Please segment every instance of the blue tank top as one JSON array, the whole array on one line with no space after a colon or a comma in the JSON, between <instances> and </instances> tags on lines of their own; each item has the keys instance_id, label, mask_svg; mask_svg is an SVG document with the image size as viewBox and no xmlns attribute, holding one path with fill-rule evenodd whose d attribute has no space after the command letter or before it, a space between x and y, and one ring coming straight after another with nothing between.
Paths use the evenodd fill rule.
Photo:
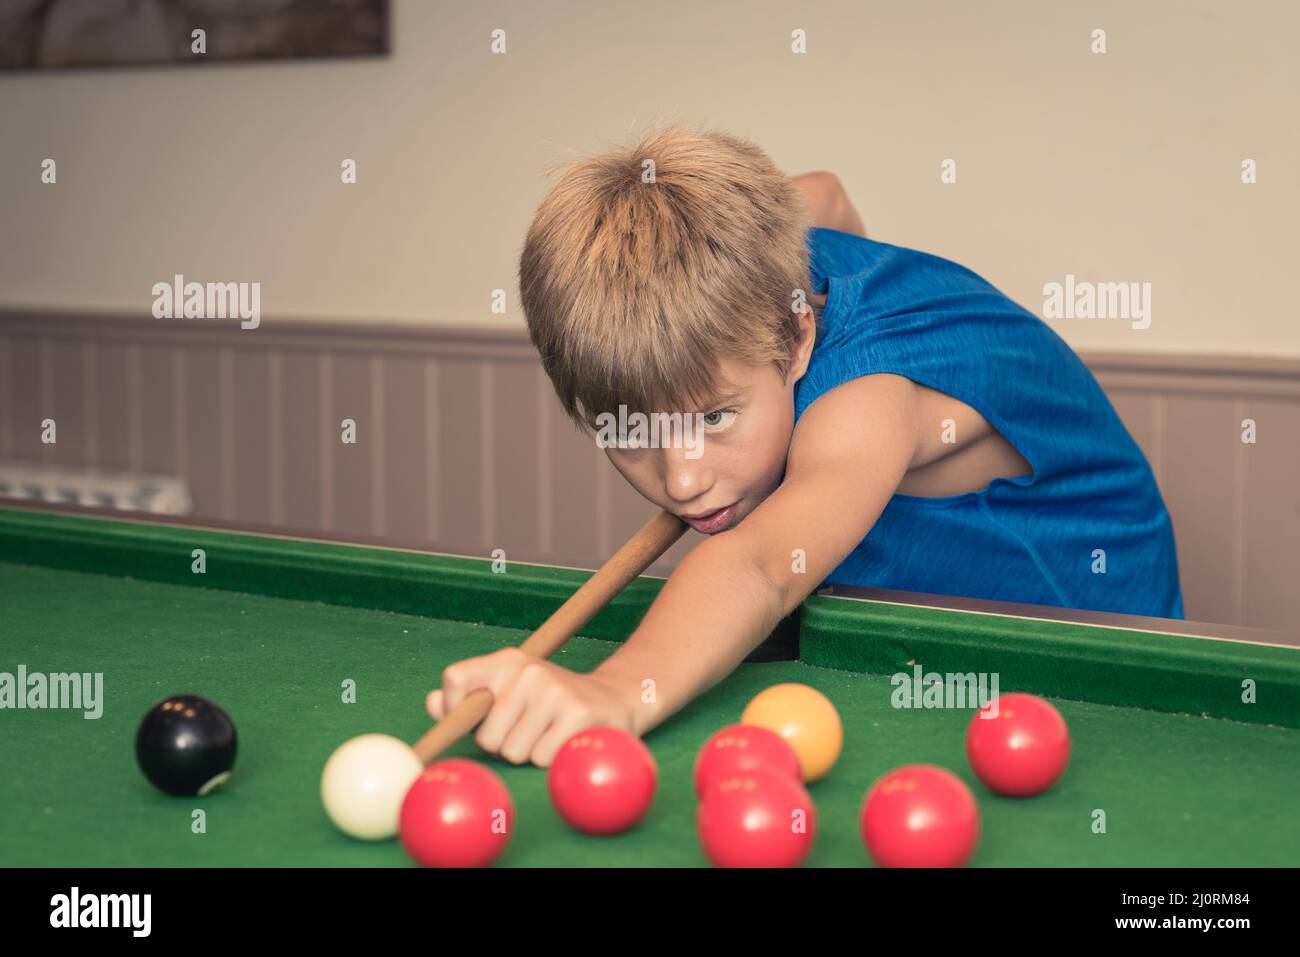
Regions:
<instances>
[{"instance_id":1,"label":"blue tank top","mask_svg":"<svg viewBox=\"0 0 1300 957\"><path fill-rule=\"evenodd\" d=\"M834 583L1173 618L1184 617L1172 524L1146 459L1086 366L1048 325L966 268L936 256L816 227L809 232L813 289L828 296L808 370L795 387L795 421L818 397L859 376L891 372L960 400L979 412L1031 465L1030 476L995 479L982 490L940 498L895 494L869 534L826 579Z\"/></svg>"}]
</instances>

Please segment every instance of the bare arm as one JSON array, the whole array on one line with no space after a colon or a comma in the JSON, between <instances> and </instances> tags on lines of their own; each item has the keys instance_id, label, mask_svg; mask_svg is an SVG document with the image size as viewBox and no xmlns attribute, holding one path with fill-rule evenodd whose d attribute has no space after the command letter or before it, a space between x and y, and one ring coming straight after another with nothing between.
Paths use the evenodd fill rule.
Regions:
<instances>
[{"instance_id":1,"label":"bare arm","mask_svg":"<svg viewBox=\"0 0 1300 957\"><path fill-rule=\"evenodd\" d=\"M838 177L833 173L826 171L818 171L793 177L792 181L801 191L813 217L813 225L837 230L855 235L866 237L864 224Z\"/></svg>"},{"instance_id":2,"label":"bare arm","mask_svg":"<svg viewBox=\"0 0 1300 957\"><path fill-rule=\"evenodd\" d=\"M845 384L817 400L800 420L792 443L784 483L735 528L701 542L678 566L634 634L593 673L624 694L644 702L634 717L637 734L650 730L727 675L785 616L816 588L869 531L896 490L917 450L914 422L915 385L898 375L870 375ZM796 570L795 549L804 555L804 571ZM653 701L644 694L647 680L654 682Z\"/></svg>"}]
</instances>

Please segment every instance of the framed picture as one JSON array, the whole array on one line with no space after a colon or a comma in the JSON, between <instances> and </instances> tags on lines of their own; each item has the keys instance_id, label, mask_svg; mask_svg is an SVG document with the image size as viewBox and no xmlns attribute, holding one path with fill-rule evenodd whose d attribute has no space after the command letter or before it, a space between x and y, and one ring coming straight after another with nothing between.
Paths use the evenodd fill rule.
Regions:
<instances>
[{"instance_id":1,"label":"framed picture","mask_svg":"<svg viewBox=\"0 0 1300 957\"><path fill-rule=\"evenodd\" d=\"M33 70L149 64L178 64L387 54L389 47L389 0L0 0L0 70Z\"/></svg>"}]
</instances>

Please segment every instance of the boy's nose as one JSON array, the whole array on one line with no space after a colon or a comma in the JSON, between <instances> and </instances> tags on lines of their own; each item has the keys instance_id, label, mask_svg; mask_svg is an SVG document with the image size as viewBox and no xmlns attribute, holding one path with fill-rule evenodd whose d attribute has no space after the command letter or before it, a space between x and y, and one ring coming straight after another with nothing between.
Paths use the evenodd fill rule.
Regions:
<instances>
[{"instance_id":1,"label":"boy's nose","mask_svg":"<svg viewBox=\"0 0 1300 957\"><path fill-rule=\"evenodd\" d=\"M703 458L689 458L684 449L663 449L664 480L666 493L674 502L685 503L697 498L710 490L714 481L713 473L705 463Z\"/></svg>"}]
</instances>

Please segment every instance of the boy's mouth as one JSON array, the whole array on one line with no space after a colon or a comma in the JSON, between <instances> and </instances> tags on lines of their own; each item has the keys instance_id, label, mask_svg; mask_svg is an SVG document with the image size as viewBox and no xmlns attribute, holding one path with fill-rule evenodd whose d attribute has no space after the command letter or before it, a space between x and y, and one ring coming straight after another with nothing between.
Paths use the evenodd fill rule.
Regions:
<instances>
[{"instance_id":1,"label":"boy's mouth","mask_svg":"<svg viewBox=\"0 0 1300 957\"><path fill-rule=\"evenodd\" d=\"M720 531L727 527L734 518L739 502L713 511L692 516L680 516L697 531L706 534L712 534Z\"/></svg>"}]
</instances>

